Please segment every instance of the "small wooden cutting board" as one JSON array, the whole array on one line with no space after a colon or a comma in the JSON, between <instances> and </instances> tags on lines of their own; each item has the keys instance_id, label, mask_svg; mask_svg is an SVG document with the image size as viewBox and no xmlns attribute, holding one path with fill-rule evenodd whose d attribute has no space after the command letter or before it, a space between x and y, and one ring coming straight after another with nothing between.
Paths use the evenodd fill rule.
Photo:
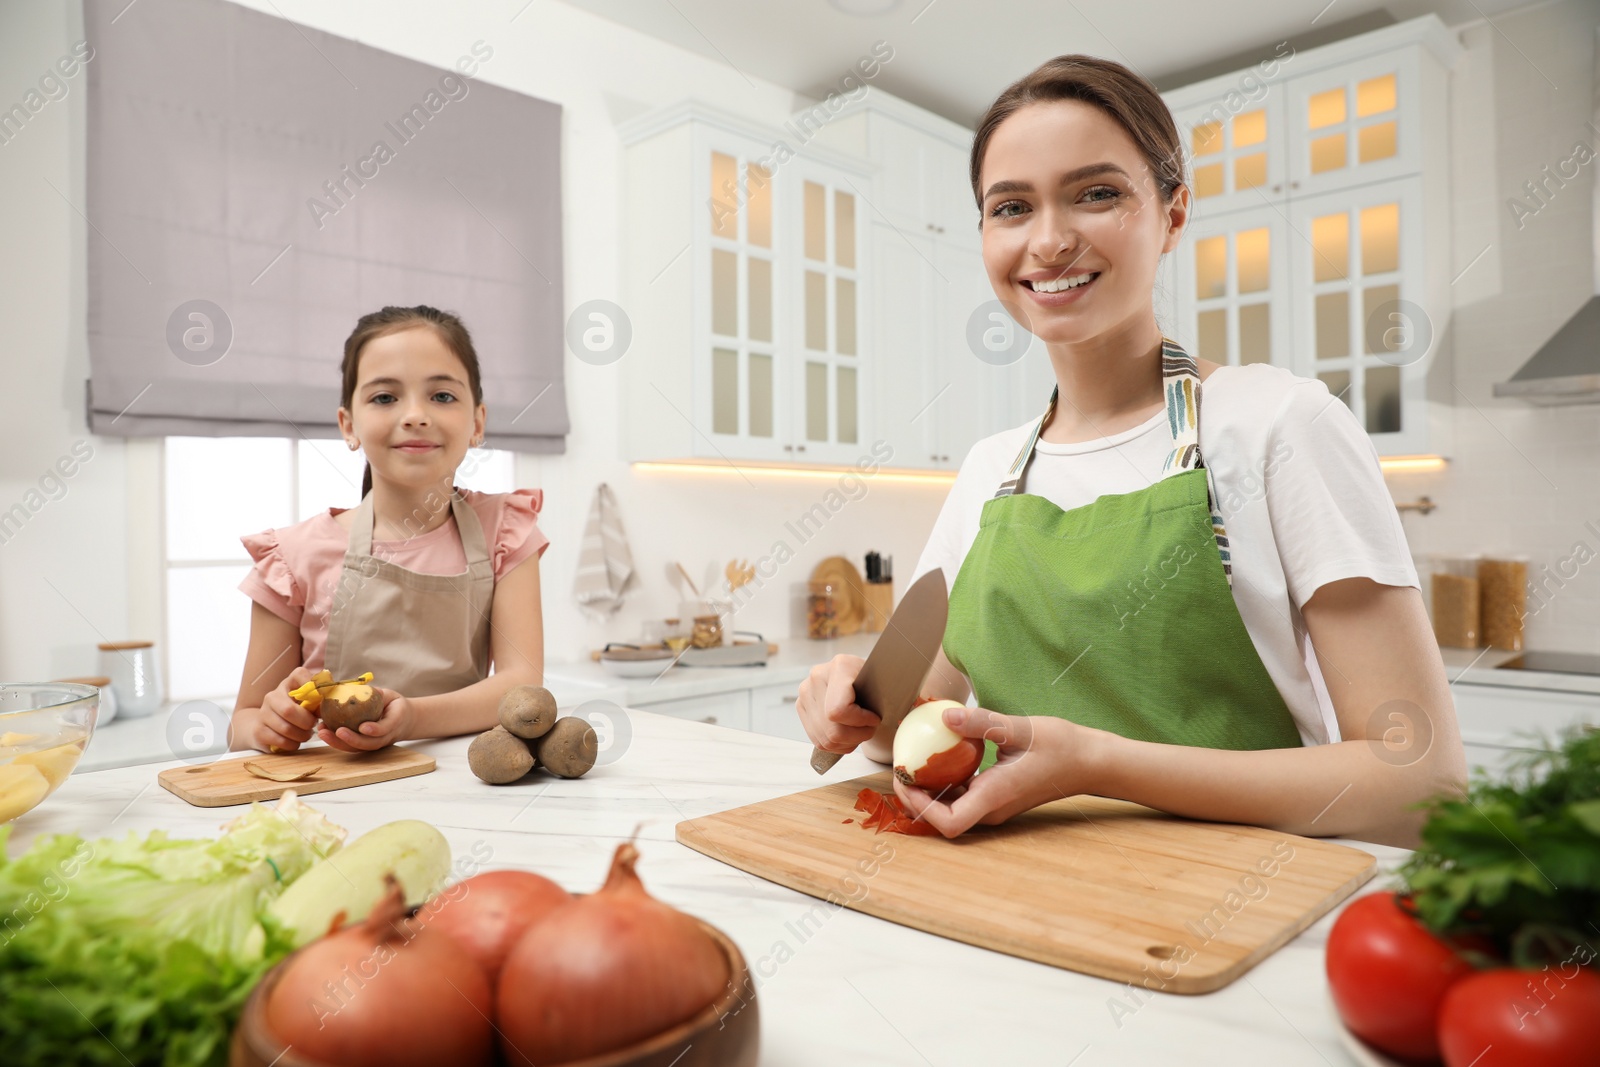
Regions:
<instances>
[{"instance_id":1,"label":"small wooden cutting board","mask_svg":"<svg viewBox=\"0 0 1600 1067\"><path fill-rule=\"evenodd\" d=\"M910 927L1030 960L1166 992L1200 995L1229 984L1347 898L1375 874L1376 858L1359 849L1261 828L1180 819L1132 803L1082 795L1043 805L996 827L978 827L953 840L863 830L854 803L861 788L890 792L888 771L678 823L677 841L723 862L812 896Z\"/></svg>"},{"instance_id":2,"label":"small wooden cutting board","mask_svg":"<svg viewBox=\"0 0 1600 1067\"><path fill-rule=\"evenodd\" d=\"M227 806L277 799L284 791L292 789L301 796L428 773L437 768L434 757L394 745L373 752L354 754L327 747L309 749L290 754L256 754L194 766L170 768L158 773L160 785L190 804L203 807ZM296 781L276 781L253 774L244 766L248 761L291 774L318 767L313 775Z\"/></svg>"}]
</instances>

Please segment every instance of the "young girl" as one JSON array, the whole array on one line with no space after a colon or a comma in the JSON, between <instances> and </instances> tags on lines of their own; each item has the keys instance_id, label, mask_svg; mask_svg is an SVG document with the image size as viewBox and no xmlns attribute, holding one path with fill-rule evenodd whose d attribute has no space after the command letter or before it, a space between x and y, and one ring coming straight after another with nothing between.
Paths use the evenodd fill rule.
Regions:
<instances>
[{"instance_id":1,"label":"young girl","mask_svg":"<svg viewBox=\"0 0 1600 1067\"><path fill-rule=\"evenodd\" d=\"M1075 793L1121 798L1184 816L1416 847L1420 800L1464 785L1466 765L1449 690L1399 520L1364 429L1324 384L1267 364L1222 366L1187 354L1155 321L1152 292L1161 255L1177 249L1192 208L1178 129L1152 85L1117 63L1075 55L1056 58L1004 91L978 127L969 164L986 272L996 295L1048 350L1057 384L1041 419L979 442L965 459L912 580L938 566L950 582L949 623L922 692L964 702L971 686L981 707L946 711L952 730L987 742L984 768L968 786L938 797L895 783L908 809L950 837ZM847 753L873 736L877 718L853 702L859 658L840 656L811 670L796 706L810 738L824 750Z\"/></svg>"},{"instance_id":2,"label":"young girl","mask_svg":"<svg viewBox=\"0 0 1600 1067\"><path fill-rule=\"evenodd\" d=\"M482 444L486 415L476 354L467 330L453 314L422 306L390 307L362 317L345 343L339 427L350 450L363 449L367 460L360 505L353 509L333 508L295 525L241 538L256 564L239 587L253 600L250 642L231 728L231 747L291 752L314 736L344 751L374 750L400 740L482 731L493 725L501 696L514 685L543 681L543 649L538 560L549 543L537 526L542 490L487 494L453 488L453 477L468 448ZM324 667L340 680L371 671L385 702L380 719L334 732L288 695Z\"/></svg>"}]
</instances>

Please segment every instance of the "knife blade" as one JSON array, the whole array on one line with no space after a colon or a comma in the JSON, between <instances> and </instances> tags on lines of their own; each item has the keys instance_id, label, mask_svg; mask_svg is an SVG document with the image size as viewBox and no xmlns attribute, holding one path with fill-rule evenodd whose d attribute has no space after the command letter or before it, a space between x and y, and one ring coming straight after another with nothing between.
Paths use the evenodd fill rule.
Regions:
<instances>
[{"instance_id":1,"label":"knife blade","mask_svg":"<svg viewBox=\"0 0 1600 1067\"><path fill-rule=\"evenodd\" d=\"M889 619L854 682L855 704L879 716L880 722L871 742L887 742L910 708L942 642L948 613L947 587L943 571L936 567L913 583ZM814 747L809 764L818 774L826 773L842 756Z\"/></svg>"}]
</instances>

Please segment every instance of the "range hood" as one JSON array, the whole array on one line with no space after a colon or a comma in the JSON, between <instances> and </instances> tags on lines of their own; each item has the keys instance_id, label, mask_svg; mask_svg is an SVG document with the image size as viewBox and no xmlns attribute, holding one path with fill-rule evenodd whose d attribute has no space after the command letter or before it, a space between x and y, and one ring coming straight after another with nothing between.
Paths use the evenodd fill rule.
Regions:
<instances>
[{"instance_id":1,"label":"range hood","mask_svg":"<svg viewBox=\"0 0 1600 1067\"><path fill-rule=\"evenodd\" d=\"M1495 397L1518 398L1537 405L1562 405L1600 402L1600 181L1595 181L1593 190L1591 233L1593 246L1596 293L1506 381L1492 386ZM1594 91L1595 115L1594 128L1600 129L1600 63L1597 63ZM1600 26L1596 26L1596 42L1600 45Z\"/></svg>"},{"instance_id":2,"label":"range hood","mask_svg":"<svg viewBox=\"0 0 1600 1067\"><path fill-rule=\"evenodd\" d=\"M1508 381L1493 385L1494 396L1519 398L1535 404L1556 405L1600 402L1600 295L1591 297Z\"/></svg>"}]
</instances>

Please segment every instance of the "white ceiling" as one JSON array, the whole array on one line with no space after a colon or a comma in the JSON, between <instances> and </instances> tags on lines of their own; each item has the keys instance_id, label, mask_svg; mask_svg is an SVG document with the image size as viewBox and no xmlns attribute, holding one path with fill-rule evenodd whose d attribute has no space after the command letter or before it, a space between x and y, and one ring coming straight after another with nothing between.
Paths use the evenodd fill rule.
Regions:
<instances>
[{"instance_id":1,"label":"white ceiling","mask_svg":"<svg viewBox=\"0 0 1600 1067\"><path fill-rule=\"evenodd\" d=\"M1484 20L1530 4L1528 0L1407 0L1386 4L1365 0L1209 0L1134 0L1113 4L1070 0L839 0L842 6L890 7L886 14L867 18L844 14L828 0L565 0L569 4L732 67L748 78L779 84L819 100L881 40L893 47L893 56L872 84L970 128L1004 87L1054 55L1083 52L1115 59L1138 71L1163 90L1258 62L1286 40L1301 49L1432 12L1451 27Z\"/></svg>"}]
</instances>

